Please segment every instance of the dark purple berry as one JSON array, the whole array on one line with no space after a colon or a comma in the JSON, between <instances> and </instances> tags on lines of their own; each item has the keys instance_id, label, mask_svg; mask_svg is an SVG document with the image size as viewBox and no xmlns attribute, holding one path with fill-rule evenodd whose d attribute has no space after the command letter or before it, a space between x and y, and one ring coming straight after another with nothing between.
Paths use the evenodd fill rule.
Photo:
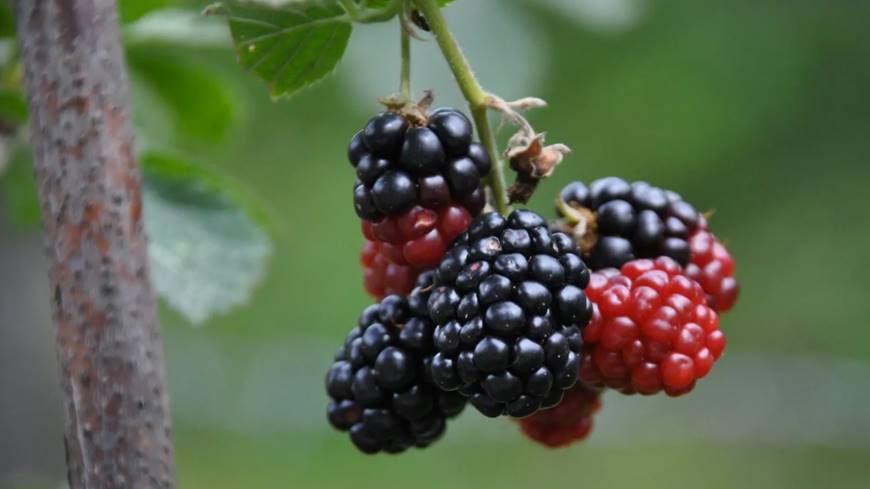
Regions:
<instances>
[{"instance_id":1,"label":"dark purple berry","mask_svg":"<svg viewBox=\"0 0 870 489\"><path fill-rule=\"evenodd\" d=\"M363 131L364 140L367 147L376 155L383 158L391 159L396 157L402 145L403 139L408 126L407 121L401 116L395 113L390 112L386 112L374 117L368 122Z\"/></svg>"},{"instance_id":2,"label":"dark purple berry","mask_svg":"<svg viewBox=\"0 0 870 489\"><path fill-rule=\"evenodd\" d=\"M349 144L347 150L347 157L352 166L356 167L359 161L364 155L368 154L369 150L366 146L364 140L363 131L361 130L354 135Z\"/></svg>"},{"instance_id":3,"label":"dark purple berry","mask_svg":"<svg viewBox=\"0 0 870 489\"><path fill-rule=\"evenodd\" d=\"M372 197L372 193L361 183L354 188L354 207L357 214L360 218L372 220L378 219L380 217L380 213L377 208Z\"/></svg>"},{"instance_id":4,"label":"dark purple berry","mask_svg":"<svg viewBox=\"0 0 870 489\"><path fill-rule=\"evenodd\" d=\"M367 308L360 317L359 326L351 330L342 349L326 376L326 389L330 399L327 408L327 419L336 429L349 432L351 441L364 453L398 453L413 446L424 447L437 440L445 430L446 419L461 413L466 401L461 395L440 391L435 384L435 374L442 380L445 376L444 362L437 358L432 339L432 332L435 328L425 313L419 315L419 307L411 304L427 303L433 273L423 273L410 297L389 296L380 303ZM452 359L447 358L447 376L455 374Z\"/></svg>"},{"instance_id":5,"label":"dark purple berry","mask_svg":"<svg viewBox=\"0 0 870 489\"><path fill-rule=\"evenodd\" d=\"M472 126L469 120L460 112L450 109L440 109L435 111L430 115L428 127L435 132L441 141L448 156L458 156L467 154L472 140Z\"/></svg>"},{"instance_id":6,"label":"dark purple berry","mask_svg":"<svg viewBox=\"0 0 870 489\"><path fill-rule=\"evenodd\" d=\"M370 154L365 154L360 158L356 167L357 178L364 184L367 186L373 185L376 180L387 171L390 165L390 161L380 158L378 158Z\"/></svg>"},{"instance_id":7,"label":"dark purple berry","mask_svg":"<svg viewBox=\"0 0 870 489\"><path fill-rule=\"evenodd\" d=\"M589 273L570 239L562 233L550 233L544 219L530 211L515 211L505 219L494 212L480 216L473 221L467 233L458 238L436 271L437 287L429 298L430 315L439 327L452 332L459 323L459 341L441 341L437 332L435 348L440 352L432 361L433 376L440 387L453 390L468 398L473 405L486 416L508 415L525 416L558 398L552 391L568 389L576 380L578 372L565 372L568 368L578 369L582 339L579 332L592 315L592 305L582 290L589 283Z\"/></svg>"},{"instance_id":8,"label":"dark purple berry","mask_svg":"<svg viewBox=\"0 0 870 489\"><path fill-rule=\"evenodd\" d=\"M473 143L469 146L468 155L475 164L480 175L487 175L490 171L492 166L492 162L488 152L486 150L480 143Z\"/></svg>"},{"instance_id":9,"label":"dark purple berry","mask_svg":"<svg viewBox=\"0 0 870 489\"><path fill-rule=\"evenodd\" d=\"M445 154L441 142L436 134L428 128L415 128L408 129L403 143L399 160L401 167L410 173L418 175L429 175L440 171L445 162Z\"/></svg>"},{"instance_id":10,"label":"dark purple berry","mask_svg":"<svg viewBox=\"0 0 870 489\"><path fill-rule=\"evenodd\" d=\"M399 171L389 171L376 180L372 188L372 198L377 209L382 213L388 215L395 215L410 209L413 205L416 198L416 189L413 181L406 173Z\"/></svg>"},{"instance_id":11,"label":"dark purple berry","mask_svg":"<svg viewBox=\"0 0 870 489\"><path fill-rule=\"evenodd\" d=\"M687 265L691 256L688 243L689 236L698 228L703 218L692 205L686 202L676 193L653 186L646 182L640 181L629 184L616 176L595 180L588 188L581 182L575 182L566 186L560 194L561 204L557 206L557 212L561 215L563 228L576 226L578 218L573 213L564 211L566 206L577 209L584 208L595 216L588 230L593 235L586 238L574 232L578 242L595 243L591 248L583 251L592 269L619 268L627 262L636 258L655 258L661 256L671 257L683 266Z\"/></svg>"},{"instance_id":12,"label":"dark purple berry","mask_svg":"<svg viewBox=\"0 0 870 489\"><path fill-rule=\"evenodd\" d=\"M480 175L473 161L467 157L459 157L448 162L446 170L446 177L451 190L452 194L460 199L464 198L471 194L475 189L479 188L480 182Z\"/></svg>"},{"instance_id":13,"label":"dark purple berry","mask_svg":"<svg viewBox=\"0 0 870 489\"><path fill-rule=\"evenodd\" d=\"M624 200L612 200L605 203L598 208L599 224L599 229L601 233L611 235L617 235L629 237L634 232L636 225L636 218L633 206Z\"/></svg>"},{"instance_id":14,"label":"dark purple berry","mask_svg":"<svg viewBox=\"0 0 870 489\"><path fill-rule=\"evenodd\" d=\"M449 204L451 200L450 189L444 177L440 174L419 177L418 181L419 201L422 206L427 208L434 209L440 208Z\"/></svg>"},{"instance_id":15,"label":"dark purple berry","mask_svg":"<svg viewBox=\"0 0 870 489\"><path fill-rule=\"evenodd\" d=\"M614 263L625 263L634 259L635 257L631 242L624 238L612 236L605 236L600 237L589 259L589 265L595 270L612 267Z\"/></svg>"}]
</instances>

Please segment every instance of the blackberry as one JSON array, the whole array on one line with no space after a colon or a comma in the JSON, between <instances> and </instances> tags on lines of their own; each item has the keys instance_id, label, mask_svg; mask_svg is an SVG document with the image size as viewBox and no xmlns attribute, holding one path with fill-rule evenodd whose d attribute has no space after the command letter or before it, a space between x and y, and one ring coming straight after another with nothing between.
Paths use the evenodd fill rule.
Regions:
<instances>
[{"instance_id":1,"label":"blackberry","mask_svg":"<svg viewBox=\"0 0 870 489\"><path fill-rule=\"evenodd\" d=\"M528 417L517 420L524 435L537 442L551 448L563 447L586 438L592 430L594 414L601 410L602 403L601 398L602 390L591 388L579 383L566 393L563 400L556 406L550 409L540 411Z\"/></svg>"},{"instance_id":2,"label":"blackberry","mask_svg":"<svg viewBox=\"0 0 870 489\"><path fill-rule=\"evenodd\" d=\"M583 333L584 345L581 379L587 386L615 388L626 394L638 393L648 395L662 391L671 396L678 396L691 391L697 380L706 376L722 353L726 343L716 312L708 306L704 291L676 262L665 256L654 260L642 259L629 262L619 270L607 269L593 273L587 292L595 305L593 318Z\"/></svg>"},{"instance_id":3,"label":"blackberry","mask_svg":"<svg viewBox=\"0 0 870 489\"><path fill-rule=\"evenodd\" d=\"M687 203L676 193L662 189L641 181L630 184L619 177L608 177L593 181L589 186L581 182L573 182L562 189L557 204L557 212L562 219L563 230L575 232L575 239L583 241L584 255L593 269L616 268L636 258L654 258L660 256L668 256L684 267L689 263L691 252L688 241L690 233L698 227L702 217L691 204ZM575 228L579 221L583 221L584 227Z\"/></svg>"},{"instance_id":4,"label":"blackberry","mask_svg":"<svg viewBox=\"0 0 870 489\"><path fill-rule=\"evenodd\" d=\"M360 317L358 325L350 331L326 377L326 389L330 399L327 409L328 420L337 430L349 432L351 441L364 453L399 453L413 446L423 448L437 440L445 431L447 419L454 417L464 409L467 400L456 393L442 392L431 382L428 366L434 353L432 337L434 327L426 314L426 305L433 275L431 271L421 275L417 282L417 286L407 298L396 295L387 296L380 303L369 306Z\"/></svg>"},{"instance_id":5,"label":"blackberry","mask_svg":"<svg viewBox=\"0 0 870 489\"><path fill-rule=\"evenodd\" d=\"M436 285L428 300L429 315L436 325L433 342L438 353L432 358L431 369L434 382L444 390L461 392L484 415L492 417L505 414L516 417L527 416L542 408L552 407L560 401L564 390L571 388L577 380L581 357L582 329L592 316L593 306L583 291L589 280L589 272L570 238L561 232L551 232L542 217L530 211L516 210L506 218L496 213L488 213L478 217L456 241L436 270Z\"/></svg>"},{"instance_id":6,"label":"blackberry","mask_svg":"<svg viewBox=\"0 0 870 489\"><path fill-rule=\"evenodd\" d=\"M354 207L360 218L374 221L403 214L416 205L435 210L453 203L459 203L473 215L479 214L485 205L485 194L480 180L491 170L491 160L485 149L479 144L472 142L472 125L465 115L453 108L441 108L429 113L426 119L412 124L401 115L393 112L385 112L374 117L352 139L348 147L348 159L356 170L357 177L353 193Z\"/></svg>"},{"instance_id":7,"label":"blackberry","mask_svg":"<svg viewBox=\"0 0 870 489\"><path fill-rule=\"evenodd\" d=\"M667 256L685 268L688 275L701 284L707 296L710 307L720 312L728 311L736 301L739 291L739 285L734 277L735 262L726 248L711 232L706 219L676 193L658 188L642 181L630 184L616 176L595 180L588 186L581 182L574 182L563 188L557 201L560 229L573 235L592 269L618 268L634 259Z\"/></svg>"}]
</instances>

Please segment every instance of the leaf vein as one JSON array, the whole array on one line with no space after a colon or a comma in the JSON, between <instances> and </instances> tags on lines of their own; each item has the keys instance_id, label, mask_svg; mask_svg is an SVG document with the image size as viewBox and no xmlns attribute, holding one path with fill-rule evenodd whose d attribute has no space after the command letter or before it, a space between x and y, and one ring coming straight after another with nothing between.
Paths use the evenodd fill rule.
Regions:
<instances>
[{"instance_id":1,"label":"leaf vein","mask_svg":"<svg viewBox=\"0 0 870 489\"><path fill-rule=\"evenodd\" d=\"M298 43L294 51L274 74L269 81L271 83L276 83L277 81L283 74L289 65L305 47L305 44L312 33L316 31L315 29L310 29L305 35Z\"/></svg>"},{"instance_id":2,"label":"leaf vein","mask_svg":"<svg viewBox=\"0 0 870 489\"><path fill-rule=\"evenodd\" d=\"M347 16L333 17L335 18L320 19L304 24L299 24L282 28L278 30L239 42L238 46L243 47L256 42L272 38L273 37L291 33L306 29L312 29L318 26L327 25L333 23L343 23L347 21Z\"/></svg>"},{"instance_id":3,"label":"leaf vein","mask_svg":"<svg viewBox=\"0 0 870 489\"><path fill-rule=\"evenodd\" d=\"M328 50L332 45L341 26L340 25L336 25L330 37L320 50L322 56L319 56L303 70L298 73L289 81L296 82L300 77L307 76L315 70L322 60L326 57L323 53L328 53Z\"/></svg>"}]
</instances>

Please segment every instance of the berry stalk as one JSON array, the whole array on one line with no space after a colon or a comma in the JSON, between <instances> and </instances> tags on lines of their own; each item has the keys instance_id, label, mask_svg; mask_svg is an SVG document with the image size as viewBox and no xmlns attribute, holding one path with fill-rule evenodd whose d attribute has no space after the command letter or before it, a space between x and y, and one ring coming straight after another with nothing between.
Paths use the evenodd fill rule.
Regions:
<instances>
[{"instance_id":1,"label":"berry stalk","mask_svg":"<svg viewBox=\"0 0 870 489\"><path fill-rule=\"evenodd\" d=\"M410 41L410 36L408 31L404 24L400 21L401 57L400 84L400 100L403 104L410 102L411 87L410 76L411 78Z\"/></svg>"},{"instance_id":2,"label":"berry stalk","mask_svg":"<svg viewBox=\"0 0 870 489\"><path fill-rule=\"evenodd\" d=\"M492 171L487 178L487 182L493 193L497 209L501 214L506 215L510 212L506 191L506 183L502 160L499 156L494 136L487 117L488 102L489 96L476 79L467 60L449 29L437 3L436 0L413 0L424 16L456 80L459 87L467 101L478 132L478 137L493 161Z\"/></svg>"}]
</instances>

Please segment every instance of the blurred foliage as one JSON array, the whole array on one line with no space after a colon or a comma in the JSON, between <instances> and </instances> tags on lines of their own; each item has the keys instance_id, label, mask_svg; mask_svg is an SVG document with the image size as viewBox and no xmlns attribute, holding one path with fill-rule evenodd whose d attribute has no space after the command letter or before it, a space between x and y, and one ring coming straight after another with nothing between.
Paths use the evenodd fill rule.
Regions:
<instances>
[{"instance_id":1,"label":"blurred foliage","mask_svg":"<svg viewBox=\"0 0 870 489\"><path fill-rule=\"evenodd\" d=\"M354 177L345 160L345 143L379 107L374 100L358 100L355 88L367 62L340 64L336 74L287 102L273 103L260 82L241 70L231 49L140 42L130 48L137 122L149 147L168 147L188 161L206 162L246 184L279 217L268 274L249 305L210 321L206 332L184 332L185 318L170 310L163 311L178 436L179 477L182 487L234 488L288 485L328 487L448 487L572 485L703 487L866 488L870 483L865 466L870 447L801 443L800 431L783 432L780 442L662 439L660 445L638 447L628 438L617 444L589 443L560 452L543 451L508 433L496 443L450 438L432 449L395 458L358 456L344 436L331 432L321 416L310 416L299 405L326 400L319 383L297 380L322 376L331 358L309 359L311 341L337 346L369 300L362 291L356 256L363 242L349 196ZM639 8L639 21L622 31L599 30L546 3L510 0L525 11L530 23L516 37L546 46L537 65L516 65L510 54L482 62L500 66L503 78L528 69L540 70L544 81L531 93L549 100L551 107L529 114L535 126L575 149L550 180L542 184L530 207L551 216L552 195L567 181L615 174L674 188L702 209L715 209L713 227L737 256L743 298L722 323L732 352L819 357L836 356L862 364L870 363L870 301L870 271L866 184L870 179L870 57L869 2L752 0L696 2L690 0L612 1ZM285 423L265 434L242 428L258 424L257 418L239 418L235 430L201 421L203 413L222 408L228 400L215 394L230 380L226 370L247 372L265 395L247 396L247 383L237 386L239 402L273 412ZM203 76L223 88L214 108L189 91ZM490 26L485 19L457 35L463 43L490 43ZM738 378L726 383L714 373L703 387L733 386L733 399L751 403ZM509 0L462 0L445 10L448 20L462 16L469 1L496 8ZM626 417L645 416L646 400L631 400ZM386 46L368 45L358 53L366 59L381 56ZM289 360L265 360L266 346L285 351ZM159 73L165 66L180 78L178 91ZM445 66L441 59L414 57L414 64ZM0 187L7 213L10 191L8 174ZM196 137L215 127L224 128L223 138ZM827 397L833 417L843 399ZM468 412L460 423L486 423ZM813 399L815 390L797 393ZM740 422L708 418L709 423Z\"/></svg>"},{"instance_id":2,"label":"blurred foliage","mask_svg":"<svg viewBox=\"0 0 870 489\"><path fill-rule=\"evenodd\" d=\"M125 24L135 21L152 11L172 6L174 4L173 0L119 0L118 6L121 22Z\"/></svg>"},{"instance_id":3,"label":"blurred foliage","mask_svg":"<svg viewBox=\"0 0 870 489\"><path fill-rule=\"evenodd\" d=\"M4 173L0 179L0 201L6 216L6 221L15 228L22 230L33 228L40 218L40 208L36 192L36 186L33 178L32 159L32 152L29 147L20 146L11 151Z\"/></svg>"},{"instance_id":4,"label":"blurred foliage","mask_svg":"<svg viewBox=\"0 0 870 489\"><path fill-rule=\"evenodd\" d=\"M0 121L9 124L23 124L27 119L27 109L26 102L21 91L7 88L4 88L0 90Z\"/></svg>"},{"instance_id":5,"label":"blurred foliage","mask_svg":"<svg viewBox=\"0 0 870 489\"><path fill-rule=\"evenodd\" d=\"M0 38L11 37L15 35L15 29L14 14L12 8L11 2L0 2Z\"/></svg>"},{"instance_id":6,"label":"blurred foliage","mask_svg":"<svg viewBox=\"0 0 870 489\"><path fill-rule=\"evenodd\" d=\"M152 276L156 291L193 324L200 324L216 313L223 313L246 301L252 289L262 277L271 248L269 238L239 204L253 202L236 183L199 165L193 165L169 155L149 152L140 158L145 178L144 192L145 226L148 233Z\"/></svg>"},{"instance_id":7,"label":"blurred foliage","mask_svg":"<svg viewBox=\"0 0 870 489\"><path fill-rule=\"evenodd\" d=\"M179 141L190 141L211 144L219 143L225 139L234 122L236 109L235 95L227 85L221 81L221 75L207 64L197 62L194 58L144 46L134 47L127 50L128 63L137 81L147 84L170 113L171 124L168 129L172 137L166 144L177 145ZM140 106L138 112L148 112L150 108ZM188 117L192 113L198 114L196 118Z\"/></svg>"}]
</instances>

